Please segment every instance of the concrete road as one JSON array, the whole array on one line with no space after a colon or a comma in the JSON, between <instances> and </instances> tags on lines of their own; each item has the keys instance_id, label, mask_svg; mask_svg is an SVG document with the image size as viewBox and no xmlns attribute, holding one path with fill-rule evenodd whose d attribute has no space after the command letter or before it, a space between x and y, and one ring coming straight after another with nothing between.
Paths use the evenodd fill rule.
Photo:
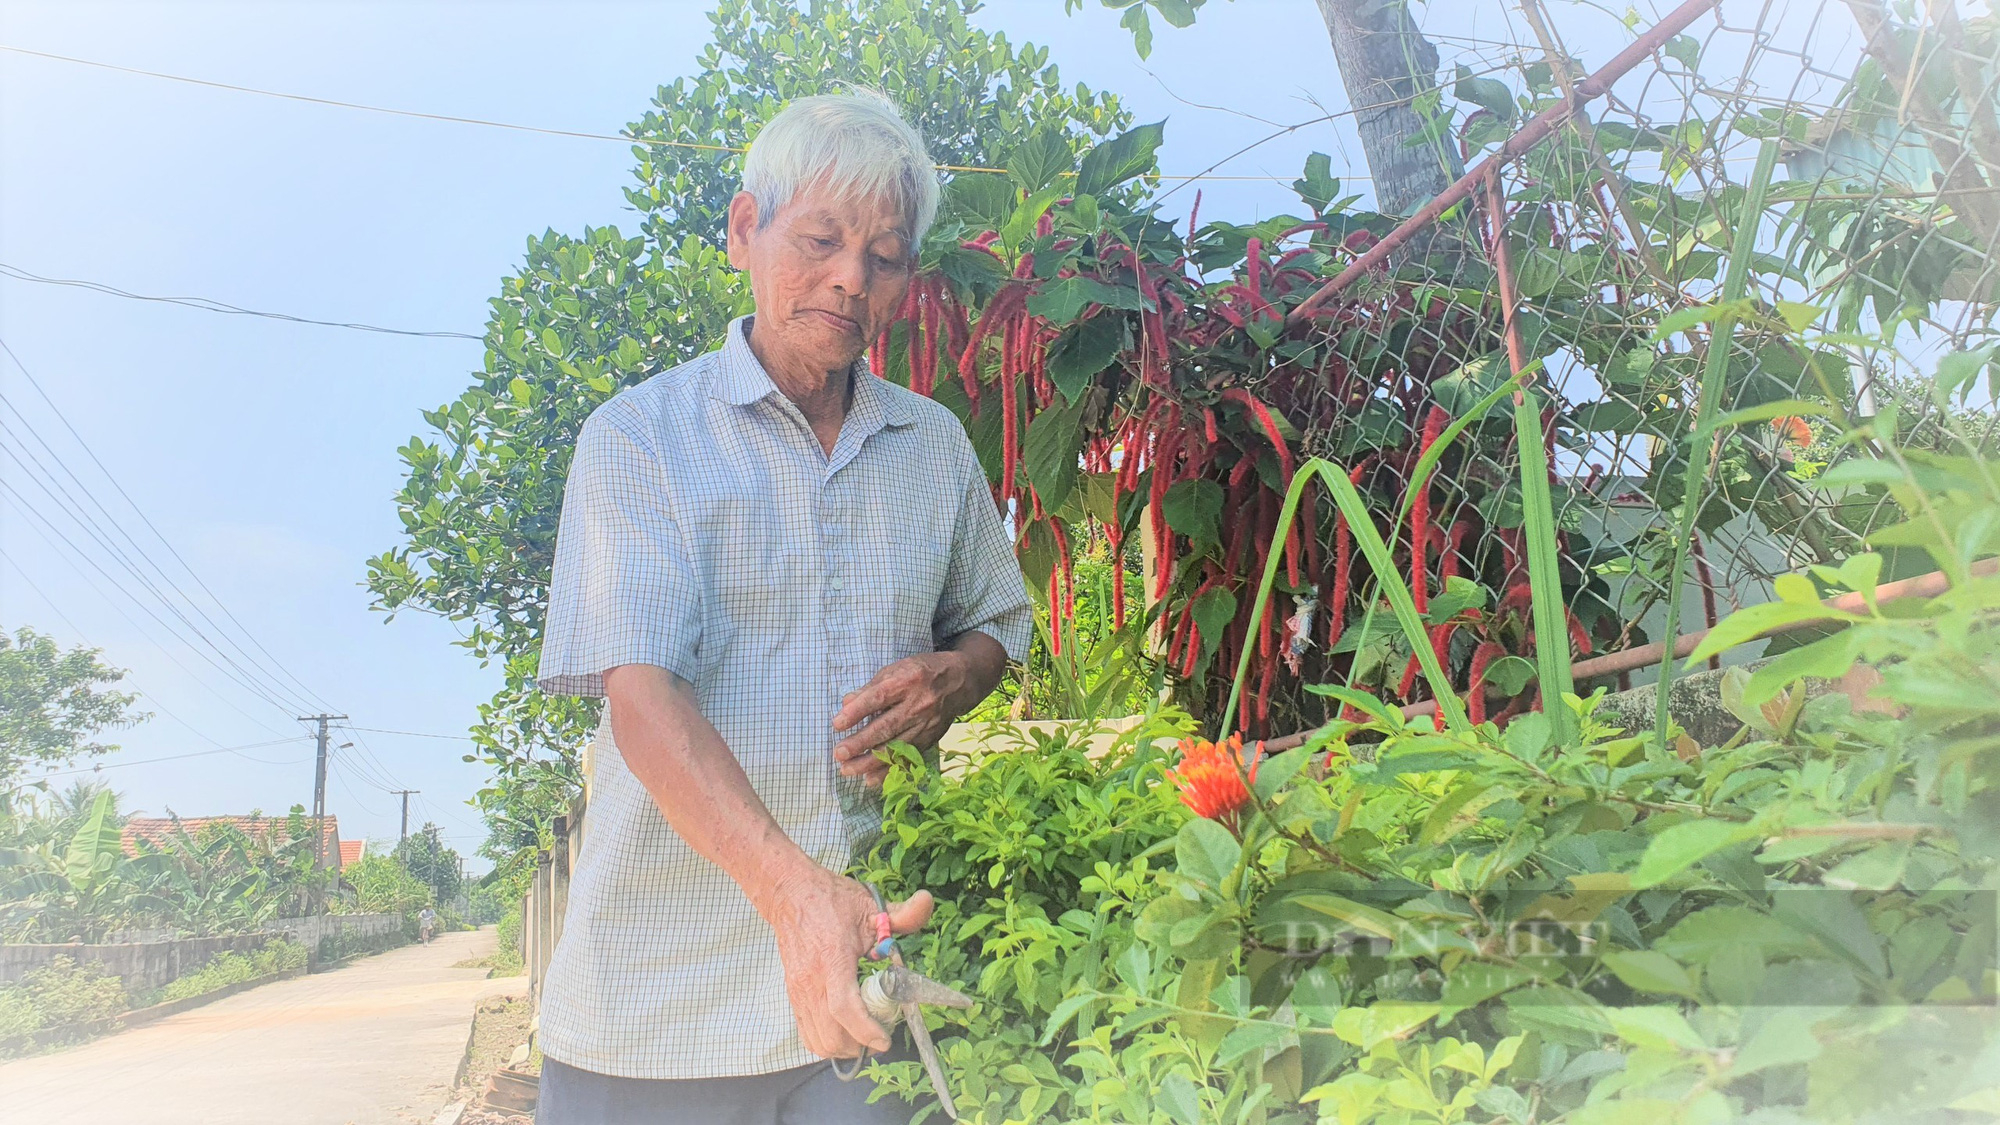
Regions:
<instances>
[{"instance_id":1,"label":"concrete road","mask_svg":"<svg viewBox=\"0 0 2000 1125\"><path fill-rule=\"evenodd\" d=\"M486 995L523 989L525 978L485 979L485 969L452 969L452 964L491 952L495 935L489 930L442 935L430 946L410 946L355 961L339 969L262 986L177 1015L54 1054L0 1064L0 1124L17 1125L409 1125L430 1120L444 1103L468 1037L475 1002Z\"/></svg>"}]
</instances>

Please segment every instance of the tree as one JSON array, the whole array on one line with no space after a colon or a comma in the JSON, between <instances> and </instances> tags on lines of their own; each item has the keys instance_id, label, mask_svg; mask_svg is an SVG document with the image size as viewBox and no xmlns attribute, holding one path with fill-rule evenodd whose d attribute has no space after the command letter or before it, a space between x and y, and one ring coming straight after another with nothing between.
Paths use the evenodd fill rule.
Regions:
<instances>
[{"instance_id":1,"label":"tree","mask_svg":"<svg viewBox=\"0 0 2000 1125\"><path fill-rule=\"evenodd\" d=\"M1427 96L1436 115L1438 52L1417 28L1406 3L1372 0L1318 0L1373 182L1377 211L1394 216L1408 215L1463 174L1463 165L1447 133L1434 127L1418 106Z\"/></svg>"},{"instance_id":2,"label":"tree","mask_svg":"<svg viewBox=\"0 0 2000 1125\"><path fill-rule=\"evenodd\" d=\"M576 757L597 719L595 704L542 696L533 686L563 484L575 435L590 412L612 393L712 348L728 320L748 309L748 290L726 264L720 240L723 211L738 182L737 147L789 99L852 82L879 88L919 125L940 164L1070 166L1079 151L1130 123L1116 98L1079 85L1065 87L1045 48L1015 44L971 25L979 0L839 0L803 6L789 0L722 0L713 16L714 40L698 58L699 75L659 89L652 109L633 125L636 182L625 193L641 217L636 238L610 227L530 238L526 261L492 302L484 369L459 399L424 416L439 438L415 438L401 450L410 472L398 503L407 541L370 561L370 590L383 610L417 609L465 623L467 650L504 667L506 683L471 730L497 781L478 795L494 834L486 853L503 866L551 841L550 824L576 790Z\"/></svg>"},{"instance_id":3,"label":"tree","mask_svg":"<svg viewBox=\"0 0 2000 1125\"><path fill-rule=\"evenodd\" d=\"M370 913L411 913L432 902L433 893L430 887L415 877L398 857L391 855L370 855L343 870L342 879L356 891L358 909Z\"/></svg>"},{"instance_id":4,"label":"tree","mask_svg":"<svg viewBox=\"0 0 2000 1125\"><path fill-rule=\"evenodd\" d=\"M438 836L439 828L433 823L427 823L419 832L409 836L396 847L393 856L416 880L431 890L435 902L444 903L456 898L461 888L460 858L457 852L441 842Z\"/></svg>"},{"instance_id":5,"label":"tree","mask_svg":"<svg viewBox=\"0 0 2000 1125\"><path fill-rule=\"evenodd\" d=\"M1463 164L1446 131L1450 118L1439 115L1439 92L1435 80L1440 60L1435 46L1418 29L1405 0L1316 0L1326 28L1373 182L1377 211L1392 216L1405 216L1437 194L1463 173ZM1103 0L1106 7L1125 10L1120 24L1132 32L1136 50L1143 59L1150 53L1152 38L1149 8L1174 27L1189 27L1206 0ZM1084 0L1064 0L1072 13L1083 6Z\"/></svg>"},{"instance_id":6,"label":"tree","mask_svg":"<svg viewBox=\"0 0 2000 1125\"><path fill-rule=\"evenodd\" d=\"M83 756L103 754L117 749L117 745L90 740L102 730L136 725L151 715L131 710L137 695L101 689L98 685L117 683L126 673L98 662L99 650L80 647L63 652L51 638L24 626L11 637L0 631L0 786L9 783L31 766L62 764Z\"/></svg>"}]
</instances>

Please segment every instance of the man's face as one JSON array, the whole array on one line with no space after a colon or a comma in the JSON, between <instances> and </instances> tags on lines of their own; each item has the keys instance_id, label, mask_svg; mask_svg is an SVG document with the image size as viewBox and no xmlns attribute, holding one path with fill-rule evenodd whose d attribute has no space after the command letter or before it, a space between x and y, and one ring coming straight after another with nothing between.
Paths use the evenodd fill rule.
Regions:
<instances>
[{"instance_id":1,"label":"man's face","mask_svg":"<svg viewBox=\"0 0 2000 1125\"><path fill-rule=\"evenodd\" d=\"M900 309L914 266L903 210L888 200L841 200L810 188L796 195L760 230L755 199L739 192L730 206L728 251L731 264L749 274L756 310L754 333L768 362L785 368L790 379L843 370L857 359Z\"/></svg>"}]
</instances>

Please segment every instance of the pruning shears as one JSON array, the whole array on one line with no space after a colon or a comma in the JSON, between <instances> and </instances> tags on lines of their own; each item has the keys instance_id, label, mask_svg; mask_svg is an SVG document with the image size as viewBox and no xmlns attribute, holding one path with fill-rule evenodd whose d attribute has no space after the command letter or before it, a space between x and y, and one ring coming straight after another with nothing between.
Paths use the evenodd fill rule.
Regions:
<instances>
[{"instance_id":1,"label":"pruning shears","mask_svg":"<svg viewBox=\"0 0 2000 1125\"><path fill-rule=\"evenodd\" d=\"M947 1120L958 1121L955 1105L947 1085L944 1070L920 1010L922 1004L968 1010L974 1004L970 998L905 966L892 934L886 905L879 889L869 886L877 907L877 943L870 951L871 959L890 961L890 966L869 976L861 985L862 998L871 1015L891 1028L899 1017L906 1025ZM866 1052L843 1070L839 1060L829 1060L836 1075L844 1081L857 1077L866 1059Z\"/></svg>"}]
</instances>

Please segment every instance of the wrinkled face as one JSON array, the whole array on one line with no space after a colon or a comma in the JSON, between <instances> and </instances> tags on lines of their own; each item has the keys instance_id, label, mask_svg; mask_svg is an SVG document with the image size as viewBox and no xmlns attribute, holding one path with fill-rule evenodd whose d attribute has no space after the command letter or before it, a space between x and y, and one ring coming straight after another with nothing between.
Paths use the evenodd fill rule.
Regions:
<instances>
[{"instance_id":1,"label":"wrinkled face","mask_svg":"<svg viewBox=\"0 0 2000 1125\"><path fill-rule=\"evenodd\" d=\"M769 366L783 367L790 378L843 370L857 359L899 310L914 269L913 250L906 237L907 216L890 200L844 200L810 189L797 193L768 224L759 229L756 200L747 193L737 193L730 206L728 255L731 264L749 274L757 314L752 334Z\"/></svg>"}]
</instances>

